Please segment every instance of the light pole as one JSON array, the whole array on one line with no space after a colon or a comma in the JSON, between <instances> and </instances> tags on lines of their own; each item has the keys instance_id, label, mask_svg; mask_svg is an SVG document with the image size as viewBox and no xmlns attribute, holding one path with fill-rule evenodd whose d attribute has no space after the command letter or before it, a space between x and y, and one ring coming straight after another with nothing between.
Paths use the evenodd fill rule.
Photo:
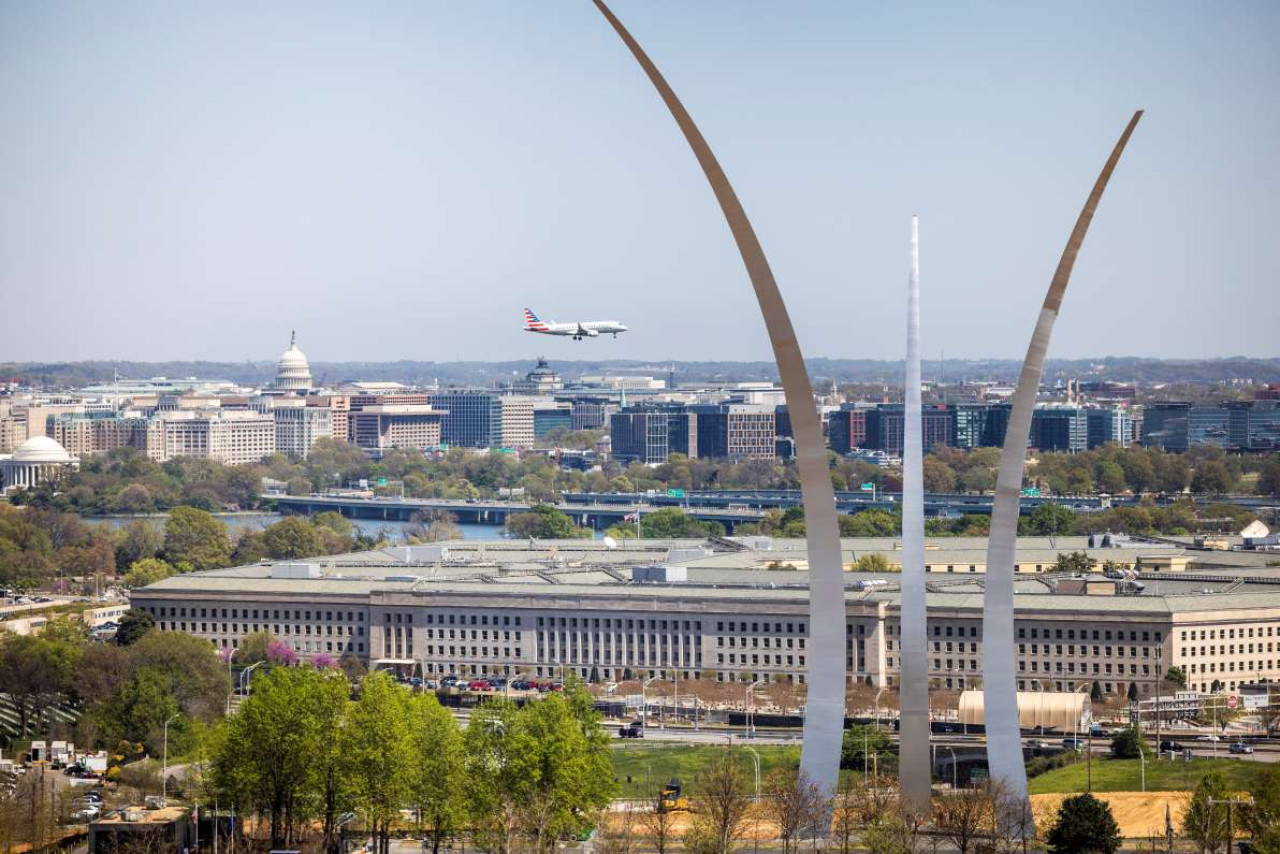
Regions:
<instances>
[{"instance_id":1,"label":"light pole","mask_svg":"<svg viewBox=\"0 0 1280 854\"><path fill-rule=\"evenodd\" d=\"M650 684L659 678L655 676L643 681L641 687L642 704L641 709L641 719L646 727L648 724L647 701L646 691Z\"/></svg>"},{"instance_id":2,"label":"light pole","mask_svg":"<svg viewBox=\"0 0 1280 854\"><path fill-rule=\"evenodd\" d=\"M250 677L252 673L257 667L261 666L265 662L259 661L249 666L241 672L239 680L239 691L244 694L251 690L251 681Z\"/></svg>"},{"instance_id":3,"label":"light pole","mask_svg":"<svg viewBox=\"0 0 1280 854\"><path fill-rule=\"evenodd\" d=\"M744 699L744 706L746 706L746 716L747 732L750 737L754 738L755 732L753 715L754 705L754 692L757 687L765 683L765 680L755 680L747 687L746 696Z\"/></svg>"},{"instance_id":4,"label":"light pole","mask_svg":"<svg viewBox=\"0 0 1280 854\"><path fill-rule=\"evenodd\" d=\"M175 713L163 723L163 748L162 771L162 803L167 801L167 735L169 724L180 715Z\"/></svg>"},{"instance_id":5,"label":"light pole","mask_svg":"<svg viewBox=\"0 0 1280 854\"><path fill-rule=\"evenodd\" d=\"M1141 777L1141 791L1145 793L1145 744L1139 739L1139 753Z\"/></svg>"},{"instance_id":6,"label":"light pole","mask_svg":"<svg viewBox=\"0 0 1280 854\"><path fill-rule=\"evenodd\" d=\"M953 791L958 790L958 761L954 750L952 747L944 745L944 748L950 752L952 760L952 779Z\"/></svg>"},{"instance_id":7,"label":"light pole","mask_svg":"<svg viewBox=\"0 0 1280 854\"><path fill-rule=\"evenodd\" d=\"M232 660L234 656L239 650L238 648L231 648L228 650L227 661L229 686L226 707L226 714L229 715L231 711L231 707L232 697L235 692L235 684L232 672Z\"/></svg>"}]
</instances>

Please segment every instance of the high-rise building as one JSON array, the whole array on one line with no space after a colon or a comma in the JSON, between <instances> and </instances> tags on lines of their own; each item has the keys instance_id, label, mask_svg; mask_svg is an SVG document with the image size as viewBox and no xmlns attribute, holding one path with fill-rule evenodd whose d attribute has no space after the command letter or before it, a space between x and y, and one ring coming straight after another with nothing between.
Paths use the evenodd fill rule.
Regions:
<instances>
[{"instance_id":1,"label":"high-rise building","mask_svg":"<svg viewBox=\"0 0 1280 854\"><path fill-rule=\"evenodd\" d=\"M179 457L204 458L230 465L254 463L275 452L275 421L271 416L251 411L235 411L218 414L184 410L158 414L149 420L147 431L147 456L160 462Z\"/></svg>"},{"instance_id":2,"label":"high-rise building","mask_svg":"<svg viewBox=\"0 0 1280 854\"><path fill-rule=\"evenodd\" d=\"M1078 453L1087 449L1088 432L1086 410L1076 406L1049 405L1036 407L1033 413L1029 438L1029 446L1041 451L1051 451L1073 453Z\"/></svg>"},{"instance_id":3,"label":"high-rise building","mask_svg":"<svg viewBox=\"0 0 1280 854\"><path fill-rule=\"evenodd\" d=\"M692 406L687 409L696 421L696 456L702 458L739 460L746 459L773 459L776 454L776 407L772 405L730 404Z\"/></svg>"},{"instance_id":4,"label":"high-rise building","mask_svg":"<svg viewBox=\"0 0 1280 854\"><path fill-rule=\"evenodd\" d=\"M1223 405L1227 411L1230 436L1229 442L1230 448L1247 451L1272 451L1280 449L1280 399L1259 398L1252 401L1231 403Z\"/></svg>"},{"instance_id":5,"label":"high-rise building","mask_svg":"<svg viewBox=\"0 0 1280 854\"><path fill-rule=\"evenodd\" d=\"M901 456L903 449L905 416L903 404L884 404L871 411L879 414L873 417L869 414L867 422L868 447L883 450L894 456ZM954 441L952 411L945 405L922 408L922 436L923 446L926 450L939 446L951 446Z\"/></svg>"},{"instance_id":6,"label":"high-rise building","mask_svg":"<svg viewBox=\"0 0 1280 854\"><path fill-rule=\"evenodd\" d=\"M1132 418L1128 410L1120 407L1086 409L1087 429L1087 444L1090 449L1101 447L1107 444L1114 444L1125 448L1131 444L1133 432Z\"/></svg>"},{"instance_id":7,"label":"high-rise building","mask_svg":"<svg viewBox=\"0 0 1280 854\"><path fill-rule=\"evenodd\" d=\"M442 444L442 425L447 413L428 404L386 402L366 405L349 413L353 443L365 450L377 455L393 448L410 448L424 451L438 449Z\"/></svg>"},{"instance_id":8,"label":"high-rise building","mask_svg":"<svg viewBox=\"0 0 1280 854\"><path fill-rule=\"evenodd\" d=\"M1143 411L1143 421L1142 444L1148 447L1155 447L1167 451L1178 452L1185 451L1189 445L1189 417L1191 404L1183 402L1159 402L1147 404Z\"/></svg>"},{"instance_id":9,"label":"high-rise building","mask_svg":"<svg viewBox=\"0 0 1280 854\"><path fill-rule=\"evenodd\" d=\"M839 410L831 412L828 419L828 439L831 450L842 455L856 448L868 448L867 441L868 408L857 404L843 404Z\"/></svg>"},{"instance_id":10,"label":"high-rise building","mask_svg":"<svg viewBox=\"0 0 1280 854\"><path fill-rule=\"evenodd\" d=\"M104 453L120 448L129 447L145 452L147 448L148 420L139 414L123 414L111 412L95 413L64 413L51 419L52 438L74 456L81 457Z\"/></svg>"},{"instance_id":11,"label":"high-rise building","mask_svg":"<svg viewBox=\"0 0 1280 854\"><path fill-rule=\"evenodd\" d=\"M503 411L502 396L495 392L483 390L457 390L428 394L426 399L432 407L448 412L441 423L442 441L445 445L478 448L503 447Z\"/></svg>"},{"instance_id":12,"label":"high-rise building","mask_svg":"<svg viewBox=\"0 0 1280 854\"><path fill-rule=\"evenodd\" d=\"M608 399L576 399L572 401L571 416L571 429L575 431L603 429L607 424L612 407Z\"/></svg>"},{"instance_id":13,"label":"high-rise building","mask_svg":"<svg viewBox=\"0 0 1280 854\"><path fill-rule=\"evenodd\" d=\"M499 447L510 448L528 448L533 446L535 438L534 417L534 398L520 395L505 395L500 398L500 436Z\"/></svg>"},{"instance_id":14,"label":"high-rise building","mask_svg":"<svg viewBox=\"0 0 1280 854\"><path fill-rule=\"evenodd\" d=\"M535 438L540 439L545 437L554 430L571 430L573 422L572 413L572 404L566 401L557 401L547 400L535 402L533 408L533 429Z\"/></svg>"},{"instance_id":15,"label":"high-rise building","mask_svg":"<svg viewBox=\"0 0 1280 854\"><path fill-rule=\"evenodd\" d=\"M621 463L636 461L648 464L664 463L672 452L691 456L697 455L697 420L681 404L643 404L620 410L611 416L611 454Z\"/></svg>"},{"instance_id":16,"label":"high-rise building","mask_svg":"<svg viewBox=\"0 0 1280 854\"><path fill-rule=\"evenodd\" d=\"M1210 445L1225 448L1230 446L1230 412L1221 406L1191 406L1188 415L1188 446Z\"/></svg>"},{"instance_id":17,"label":"high-rise building","mask_svg":"<svg viewBox=\"0 0 1280 854\"><path fill-rule=\"evenodd\" d=\"M276 405L270 410L275 422L276 438L276 450L298 459L305 459L310 453L313 446L322 438L332 438L334 433L333 425L334 413L329 407L307 405L299 399L290 399L290 404L295 400L298 405ZM347 414L343 413L344 421Z\"/></svg>"}]
</instances>

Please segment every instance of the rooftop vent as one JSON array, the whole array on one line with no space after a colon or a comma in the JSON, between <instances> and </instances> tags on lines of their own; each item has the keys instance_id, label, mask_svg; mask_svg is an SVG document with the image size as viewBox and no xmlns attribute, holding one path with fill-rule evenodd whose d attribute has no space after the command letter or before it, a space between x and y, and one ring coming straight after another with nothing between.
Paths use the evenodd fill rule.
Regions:
<instances>
[{"instance_id":1,"label":"rooftop vent","mask_svg":"<svg viewBox=\"0 0 1280 854\"><path fill-rule=\"evenodd\" d=\"M271 578L276 579L316 579L320 577L320 566L312 563L280 563L272 565Z\"/></svg>"},{"instance_id":2,"label":"rooftop vent","mask_svg":"<svg viewBox=\"0 0 1280 854\"><path fill-rule=\"evenodd\" d=\"M637 566L632 568L632 582L637 583L680 583L687 582L688 578L687 568L680 566L655 565L651 566Z\"/></svg>"}]
</instances>

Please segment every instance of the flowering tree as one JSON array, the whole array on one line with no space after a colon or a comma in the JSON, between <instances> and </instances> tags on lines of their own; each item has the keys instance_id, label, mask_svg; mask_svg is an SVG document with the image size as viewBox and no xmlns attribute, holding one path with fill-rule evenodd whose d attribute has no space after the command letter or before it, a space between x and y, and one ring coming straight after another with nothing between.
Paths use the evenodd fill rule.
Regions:
<instances>
[{"instance_id":1,"label":"flowering tree","mask_svg":"<svg viewBox=\"0 0 1280 854\"><path fill-rule=\"evenodd\" d=\"M331 655L327 653L319 653L310 659L311 666L318 670L335 668L337 665L337 660Z\"/></svg>"},{"instance_id":2,"label":"flowering tree","mask_svg":"<svg viewBox=\"0 0 1280 854\"><path fill-rule=\"evenodd\" d=\"M273 664L277 665L290 666L297 664L298 660L298 655L293 649L282 641L273 639L268 645L267 652L267 660Z\"/></svg>"}]
</instances>

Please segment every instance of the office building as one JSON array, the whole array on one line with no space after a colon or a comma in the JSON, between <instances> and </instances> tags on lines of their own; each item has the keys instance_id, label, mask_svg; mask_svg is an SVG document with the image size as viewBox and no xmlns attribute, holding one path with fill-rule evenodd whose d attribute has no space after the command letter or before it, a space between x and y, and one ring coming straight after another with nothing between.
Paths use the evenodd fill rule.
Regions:
<instances>
[{"instance_id":1,"label":"office building","mask_svg":"<svg viewBox=\"0 0 1280 854\"><path fill-rule=\"evenodd\" d=\"M638 462L649 464L665 463L671 453L680 453L689 456L697 456L697 419L680 404L642 404L615 412L610 419L611 455L621 463Z\"/></svg>"},{"instance_id":2,"label":"office building","mask_svg":"<svg viewBox=\"0 0 1280 854\"><path fill-rule=\"evenodd\" d=\"M1067 405L1047 405L1036 407L1033 412L1029 437L1029 447L1040 451L1053 452L1080 453L1087 449L1088 435L1086 410L1079 407Z\"/></svg>"},{"instance_id":3,"label":"office building","mask_svg":"<svg viewBox=\"0 0 1280 854\"><path fill-rule=\"evenodd\" d=\"M349 414L352 442L364 450L377 456L393 448L402 448L426 451L439 449L442 445L442 426L447 413L427 404L389 402L364 405ZM383 398L388 401L396 398Z\"/></svg>"},{"instance_id":4,"label":"office building","mask_svg":"<svg viewBox=\"0 0 1280 854\"><path fill-rule=\"evenodd\" d=\"M1229 434L1228 447L1235 450L1261 452L1280 450L1280 400L1261 398L1252 401L1223 404L1227 412Z\"/></svg>"},{"instance_id":5,"label":"office building","mask_svg":"<svg viewBox=\"0 0 1280 854\"><path fill-rule=\"evenodd\" d=\"M331 439L334 435L334 413L329 407L311 406L305 400L289 398L278 402L269 410L275 422L276 450L296 459L305 459L317 441L323 438Z\"/></svg>"},{"instance_id":6,"label":"office building","mask_svg":"<svg viewBox=\"0 0 1280 854\"><path fill-rule=\"evenodd\" d=\"M804 562L804 541L773 540L763 549L716 554L702 541L644 541L625 551L585 540L552 544L455 542L295 563L249 566L176 576L134 592L133 605L153 615L160 630L186 632L206 639L219 649L235 649L254 631L269 631L305 656L351 654L372 667L467 676L520 673L546 678L569 672L604 680L654 677L744 683L760 680L806 680L809 650L807 571L767 569L768 563ZM1055 554L1089 549L1081 538L1019 540L1018 569L1033 560L1047 569L1019 574L1015 595L1016 678L1022 691L1099 691L1122 698L1133 684L1141 698L1153 697L1167 668L1182 667L1192 691L1235 690L1245 682L1280 679L1280 598L1262 555L1217 555L1251 570L1243 580L1211 567L1203 572L1143 572L1147 588L1098 575L1076 578L1049 573ZM928 678L939 687L966 688L980 683L982 653L982 574L942 574L931 583L928 598ZM898 576L850 573L845 583L846 659L850 679L892 686L899 673ZM962 571L985 556L985 540L948 537L927 550L935 572L942 560ZM894 556L896 540L844 540L844 562L871 551ZM548 570L548 556L555 553L561 568ZM673 549L687 556L671 563Z\"/></svg>"},{"instance_id":7,"label":"office building","mask_svg":"<svg viewBox=\"0 0 1280 854\"><path fill-rule=\"evenodd\" d=\"M571 429L576 431L605 429L609 422L609 416L614 408L607 399L576 399L571 400Z\"/></svg>"},{"instance_id":8,"label":"office building","mask_svg":"<svg viewBox=\"0 0 1280 854\"><path fill-rule=\"evenodd\" d=\"M573 421L572 404L566 401L536 401L533 407L533 430L535 439L542 439L555 430L572 430Z\"/></svg>"},{"instance_id":9,"label":"office building","mask_svg":"<svg viewBox=\"0 0 1280 854\"><path fill-rule=\"evenodd\" d=\"M832 451L844 455L855 449L867 447L867 407L855 404L843 404L840 409L829 414L827 430L828 442Z\"/></svg>"},{"instance_id":10,"label":"office building","mask_svg":"<svg viewBox=\"0 0 1280 854\"><path fill-rule=\"evenodd\" d=\"M690 454L701 458L739 460L748 459L773 459L776 454L776 406L764 404L721 404L717 405L700 405L687 407L691 418L696 419L696 454Z\"/></svg>"},{"instance_id":11,"label":"office building","mask_svg":"<svg viewBox=\"0 0 1280 854\"><path fill-rule=\"evenodd\" d=\"M133 448L146 453L149 420L136 413L94 412L90 413L67 413L56 416L49 421L52 437L73 456L82 457L105 453L120 448Z\"/></svg>"},{"instance_id":12,"label":"office building","mask_svg":"<svg viewBox=\"0 0 1280 854\"><path fill-rule=\"evenodd\" d=\"M520 395L505 395L500 398L500 438L498 446L503 448L520 449L533 447L535 438L534 417L534 398Z\"/></svg>"},{"instance_id":13,"label":"office building","mask_svg":"<svg viewBox=\"0 0 1280 854\"><path fill-rule=\"evenodd\" d=\"M147 430L147 455L159 462L181 457L208 459L228 465L255 463L275 451L276 424L272 417L251 411L234 411L216 414L188 410L160 413L149 420Z\"/></svg>"},{"instance_id":14,"label":"office building","mask_svg":"<svg viewBox=\"0 0 1280 854\"><path fill-rule=\"evenodd\" d=\"M447 446L482 448L503 447L503 409L502 396L495 392L480 390L456 390L427 394L424 399L434 408L447 412L441 423L442 441ZM530 434L532 431L532 414L530 409Z\"/></svg>"},{"instance_id":15,"label":"office building","mask_svg":"<svg viewBox=\"0 0 1280 854\"><path fill-rule=\"evenodd\" d=\"M1158 402L1145 405L1143 412L1142 445L1149 447L1153 447L1172 452L1181 452L1187 450L1189 443L1189 415L1191 407L1190 403L1174 402Z\"/></svg>"},{"instance_id":16,"label":"office building","mask_svg":"<svg viewBox=\"0 0 1280 854\"><path fill-rule=\"evenodd\" d=\"M1116 407L1090 408L1086 410L1087 432L1087 446L1091 449L1110 444L1126 447L1132 443L1133 429L1132 417L1127 409Z\"/></svg>"}]
</instances>

